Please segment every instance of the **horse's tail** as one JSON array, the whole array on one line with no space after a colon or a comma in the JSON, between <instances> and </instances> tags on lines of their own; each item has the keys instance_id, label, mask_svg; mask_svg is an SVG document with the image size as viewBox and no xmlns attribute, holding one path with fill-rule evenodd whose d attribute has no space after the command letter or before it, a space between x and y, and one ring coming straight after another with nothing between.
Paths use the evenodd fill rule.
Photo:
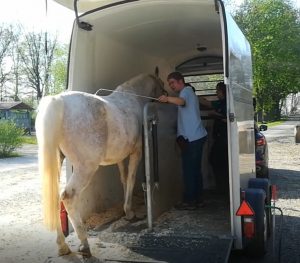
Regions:
<instances>
[{"instance_id":1,"label":"horse's tail","mask_svg":"<svg viewBox=\"0 0 300 263\"><path fill-rule=\"evenodd\" d=\"M36 119L36 133L39 149L38 155L39 159L39 170L42 177L42 189L44 224L50 230L56 230L59 223L59 181L61 165L60 154L58 143L60 138L61 127L63 115L63 100L58 96L49 96L43 98L40 102Z\"/></svg>"}]
</instances>

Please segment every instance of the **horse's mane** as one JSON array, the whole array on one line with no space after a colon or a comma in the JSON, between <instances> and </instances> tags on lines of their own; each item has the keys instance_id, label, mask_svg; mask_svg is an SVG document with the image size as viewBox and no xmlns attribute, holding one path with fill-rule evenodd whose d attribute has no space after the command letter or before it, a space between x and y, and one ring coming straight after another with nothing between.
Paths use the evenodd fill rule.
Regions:
<instances>
[{"instance_id":1,"label":"horse's mane","mask_svg":"<svg viewBox=\"0 0 300 263\"><path fill-rule=\"evenodd\" d=\"M148 78L154 80L155 80L155 77L150 74L143 73L134 77L120 85L115 89L118 90L134 90L138 89L143 86L145 85L145 79Z\"/></svg>"}]
</instances>

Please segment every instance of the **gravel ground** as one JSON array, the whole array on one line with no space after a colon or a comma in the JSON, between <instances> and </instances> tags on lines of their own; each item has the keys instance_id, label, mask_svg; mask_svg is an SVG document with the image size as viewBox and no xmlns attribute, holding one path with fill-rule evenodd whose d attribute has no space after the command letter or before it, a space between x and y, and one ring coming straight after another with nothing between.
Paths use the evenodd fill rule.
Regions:
<instances>
[{"instance_id":1,"label":"gravel ground","mask_svg":"<svg viewBox=\"0 0 300 263\"><path fill-rule=\"evenodd\" d=\"M57 251L56 242L55 244L56 235L45 230L42 224L40 191L41 187L36 162L36 148L31 146L27 146L22 149L28 161L24 163L22 157L13 161L10 159L0 159L0 234L0 263L17 263L22 262L26 263L51 262L55 258ZM277 206L282 208L284 214L283 221L282 245L281 252L282 262L296 263L300 261L300 157L300 145L295 144L292 136L275 138L269 144L270 170L271 182L276 184L279 190L278 197ZM230 258L230 262L276 262L276 258L270 253L262 260L252 260L239 255ZM103 245L95 236L91 236L90 239L92 250ZM75 254L67 259L54 260L56 262L82 262ZM72 235L67 239L73 251L78 243ZM279 226L277 223L277 239L279 236ZM93 258L92 262L100 262L97 258ZM277 216L276 220L279 223L281 217ZM276 248L278 253L278 242Z\"/></svg>"},{"instance_id":2,"label":"gravel ground","mask_svg":"<svg viewBox=\"0 0 300 263\"><path fill-rule=\"evenodd\" d=\"M281 262L300 263L300 182L300 144L294 144L294 137L289 137L287 138L281 138L271 142L269 147L271 174L271 182L278 186L278 200L276 205L282 209L284 215L283 219L282 234L282 243ZM279 216L276 221L280 222Z\"/></svg>"},{"instance_id":3,"label":"gravel ground","mask_svg":"<svg viewBox=\"0 0 300 263\"><path fill-rule=\"evenodd\" d=\"M271 183L276 185L278 190L278 199L275 205L283 210L282 226L281 249L280 248L280 228L281 220L280 213L276 211L276 230L275 235L276 241L274 254L272 251L272 244L269 244L269 252L262 260L254 259L250 259L238 254L233 254L229 262L239 262L243 263L250 262L269 262L267 263L279 262L280 257L279 254L281 254L281 262L286 263L300 263L300 177L300 144L295 144L293 133L288 136L271 137L269 140L269 162Z\"/></svg>"}]
</instances>

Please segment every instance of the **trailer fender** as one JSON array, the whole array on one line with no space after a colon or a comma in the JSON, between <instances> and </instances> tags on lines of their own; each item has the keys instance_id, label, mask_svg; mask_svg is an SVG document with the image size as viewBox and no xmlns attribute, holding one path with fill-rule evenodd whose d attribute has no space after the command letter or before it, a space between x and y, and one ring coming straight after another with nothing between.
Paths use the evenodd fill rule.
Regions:
<instances>
[{"instance_id":1,"label":"trailer fender","mask_svg":"<svg viewBox=\"0 0 300 263\"><path fill-rule=\"evenodd\" d=\"M248 182L248 188L263 189L265 191L267 199L270 195L271 191L271 185L269 179L265 178L250 178Z\"/></svg>"}]
</instances>

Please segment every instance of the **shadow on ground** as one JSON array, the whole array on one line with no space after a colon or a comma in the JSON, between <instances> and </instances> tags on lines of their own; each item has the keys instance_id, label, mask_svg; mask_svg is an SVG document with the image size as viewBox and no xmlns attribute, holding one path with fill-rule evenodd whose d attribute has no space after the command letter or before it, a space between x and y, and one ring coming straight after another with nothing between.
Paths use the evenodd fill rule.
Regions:
<instances>
[{"instance_id":1,"label":"shadow on ground","mask_svg":"<svg viewBox=\"0 0 300 263\"><path fill-rule=\"evenodd\" d=\"M291 170L283 169L273 169L269 168L271 183L276 185L278 189L278 198L283 199L300 199L300 171Z\"/></svg>"}]
</instances>

